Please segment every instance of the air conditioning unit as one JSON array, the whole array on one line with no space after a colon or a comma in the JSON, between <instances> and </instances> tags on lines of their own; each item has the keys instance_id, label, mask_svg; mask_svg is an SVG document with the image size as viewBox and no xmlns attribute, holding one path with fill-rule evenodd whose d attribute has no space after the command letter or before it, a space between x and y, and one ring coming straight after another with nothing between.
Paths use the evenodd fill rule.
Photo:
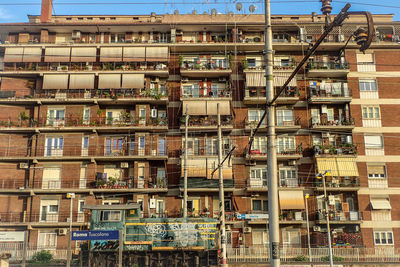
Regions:
<instances>
[{"instance_id":1,"label":"air conditioning unit","mask_svg":"<svg viewBox=\"0 0 400 267\"><path fill-rule=\"evenodd\" d=\"M251 233L252 231L251 227L244 227L243 229L243 233Z\"/></svg>"},{"instance_id":2,"label":"air conditioning unit","mask_svg":"<svg viewBox=\"0 0 400 267\"><path fill-rule=\"evenodd\" d=\"M27 163L19 163L19 168L22 169L28 169L29 168L29 164Z\"/></svg>"},{"instance_id":3,"label":"air conditioning unit","mask_svg":"<svg viewBox=\"0 0 400 267\"><path fill-rule=\"evenodd\" d=\"M343 34L339 34L338 37L338 42L344 42L345 40L345 36Z\"/></svg>"},{"instance_id":4,"label":"air conditioning unit","mask_svg":"<svg viewBox=\"0 0 400 267\"><path fill-rule=\"evenodd\" d=\"M153 118L157 118L157 109L151 109L151 117Z\"/></svg>"},{"instance_id":5,"label":"air conditioning unit","mask_svg":"<svg viewBox=\"0 0 400 267\"><path fill-rule=\"evenodd\" d=\"M63 236L67 234L67 229L65 228L62 228L58 229L58 235L62 235Z\"/></svg>"},{"instance_id":6,"label":"air conditioning unit","mask_svg":"<svg viewBox=\"0 0 400 267\"><path fill-rule=\"evenodd\" d=\"M81 37L81 32L77 30L74 30L72 33L72 39L80 39Z\"/></svg>"},{"instance_id":7,"label":"air conditioning unit","mask_svg":"<svg viewBox=\"0 0 400 267\"><path fill-rule=\"evenodd\" d=\"M127 162L121 162L120 164L121 168L129 168L129 163Z\"/></svg>"},{"instance_id":8,"label":"air conditioning unit","mask_svg":"<svg viewBox=\"0 0 400 267\"><path fill-rule=\"evenodd\" d=\"M319 226L313 226L313 231L316 232L320 232L321 231L321 227Z\"/></svg>"}]
</instances>

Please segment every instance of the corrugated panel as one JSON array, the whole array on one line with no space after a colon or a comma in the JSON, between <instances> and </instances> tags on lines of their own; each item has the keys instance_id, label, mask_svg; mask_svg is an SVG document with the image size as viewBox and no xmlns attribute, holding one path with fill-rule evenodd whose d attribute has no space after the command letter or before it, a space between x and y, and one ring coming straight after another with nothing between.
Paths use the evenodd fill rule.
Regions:
<instances>
[{"instance_id":1,"label":"corrugated panel","mask_svg":"<svg viewBox=\"0 0 400 267\"><path fill-rule=\"evenodd\" d=\"M4 62L15 62L17 63L22 62L24 48L22 47L7 47L5 51Z\"/></svg>"},{"instance_id":2,"label":"corrugated panel","mask_svg":"<svg viewBox=\"0 0 400 267\"><path fill-rule=\"evenodd\" d=\"M357 165L355 159L356 158L352 158L338 157L340 158L336 158L339 175L340 176L359 176Z\"/></svg>"},{"instance_id":3,"label":"corrugated panel","mask_svg":"<svg viewBox=\"0 0 400 267\"><path fill-rule=\"evenodd\" d=\"M186 114L186 110L187 108L188 115L207 115L207 102L205 101L183 101L183 107L182 105L183 110L183 114Z\"/></svg>"},{"instance_id":4,"label":"corrugated panel","mask_svg":"<svg viewBox=\"0 0 400 267\"><path fill-rule=\"evenodd\" d=\"M228 101L207 101L207 115L217 115L217 104L219 104L219 109L220 115L229 115L231 114L230 109L230 102Z\"/></svg>"},{"instance_id":5,"label":"corrugated panel","mask_svg":"<svg viewBox=\"0 0 400 267\"><path fill-rule=\"evenodd\" d=\"M123 61L128 62L144 62L146 54L145 53L145 47L124 47L123 50Z\"/></svg>"},{"instance_id":6,"label":"corrugated panel","mask_svg":"<svg viewBox=\"0 0 400 267\"><path fill-rule=\"evenodd\" d=\"M38 47L25 47L24 50L23 62L41 62L42 50L42 48Z\"/></svg>"},{"instance_id":7,"label":"corrugated panel","mask_svg":"<svg viewBox=\"0 0 400 267\"><path fill-rule=\"evenodd\" d=\"M246 85L250 87L265 87L266 85L265 71L253 71L251 72L246 72Z\"/></svg>"},{"instance_id":8,"label":"corrugated panel","mask_svg":"<svg viewBox=\"0 0 400 267\"><path fill-rule=\"evenodd\" d=\"M71 54L71 62L96 62L96 58L97 48L95 47L72 47Z\"/></svg>"},{"instance_id":9,"label":"corrugated panel","mask_svg":"<svg viewBox=\"0 0 400 267\"><path fill-rule=\"evenodd\" d=\"M146 47L146 61L168 61L168 47Z\"/></svg>"},{"instance_id":10,"label":"corrugated panel","mask_svg":"<svg viewBox=\"0 0 400 267\"><path fill-rule=\"evenodd\" d=\"M286 191L279 191L279 196L280 208L281 210L286 209L303 209L305 208L305 204L304 200L303 191L287 190L289 191L284 190Z\"/></svg>"},{"instance_id":11,"label":"corrugated panel","mask_svg":"<svg viewBox=\"0 0 400 267\"><path fill-rule=\"evenodd\" d=\"M98 88L101 89L117 89L121 88L121 74L99 74L99 83Z\"/></svg>"},{"instance_id":12,"label":"corrugated panel","mask_svg":"<svg viewBox=\"0 0 400 267\"><path fill-rule=\"evenodd\" d=\"M111 62L122 61L122 47L102 47L100 51L100 61L105 62Z\"/></svg>"},{"instance_id":13,"label":"corrugated panel","mask_svg":"<svg viewBox=\"0 0 400 267\"><path fill-rule=\"evenodd\" d=\"M391 205L389 200L387 199L371 199L371 203L372 209L377 210L391 210Z\"/></svg>"},{"instance_id":14,"label":"corrugated panel","mask_svg":"<svg viewBox=\"0 0 400 267\"><path fill-rule=\"evenodd\" d=\"M43 77L43 88L41 89L68 89L68 81L69 75L67 74L45 74Z\"/></svg>"},{"instance_id":15,"label":"corrugated panel","mask_svg":"<svg viewBox=\"0 0 400 267\"><path fill-rule=\"evenodd\" d=\"M70 76L69 89L94 89L94 74L71 74Z\"/></svg>"},{"instance_id":16,"label":"corrugated panel","mask_svg":"<svg viewBox=\"0 0 400 267\"><path fill-rule=\"evenodd\" d=\"M323 173L326 171L330 172L332 176L339 176L337 169L337 166L336 159L332 157L333 158L329 158L317 158L317 163L318 171L319 173Z\"/></svg>"},{"instance_id":17,"label":"corrugated panel","mask_svg":"<svg viewBox=\"0 0 400 267\"><path fill-rule=\"evenodd\" d=\"M122 74L122 87L120 88L131 88L140 89L144 88L144 74Z\"/></svg>"},{"instance_id":18,"label":"corrugated panel","mask_svg":"<svg viewBox=\"0 0 400 267\"><path fill-rule=\"evenodd\" d=\"M68 47L47 47L45 50L45 62L69 62L70 60L70 53L71 49Z\"/></svg>"}]
</instances>

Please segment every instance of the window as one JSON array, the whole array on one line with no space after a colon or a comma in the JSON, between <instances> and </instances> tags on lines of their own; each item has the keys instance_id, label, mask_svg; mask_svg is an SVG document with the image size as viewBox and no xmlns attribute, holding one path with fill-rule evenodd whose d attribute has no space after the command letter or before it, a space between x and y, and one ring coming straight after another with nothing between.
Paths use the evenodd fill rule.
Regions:
<instances>
[{"instance_id":1,"label":"window","mask_svg":"<svg viewBox=\"0 0 400 267\"><path fill-rule=\"evenodd\" d=\"M379 106L363 106L362 109L362 118L365 119L381 119L380 110Z\"/></svg>"},{"instance_id":2,"label":"window","mask_svg":"<svg viewBox=\"0 0 400 267\"><path fill-rule=\"evenodd\" d=\"M251 153L254 154L265 154L267 151L267 137L261 136L255 136L254 139L252 147L252 149Z\"/></svg>"},{"instance_id":3,"label":"window","mask_svg":"<svg viewBox=\"0 0 400 267\"><path fill-rule=\"evenodd\" d=\"M48 137L46 138L45 149L45 156L62 156L63 154L63 137Z\"/></svg>"},{"instance_id":4,"label":"window","mask_svg":"<svg viewBox=\"0 0 400 267\"><path fill-rule=\"evenodd\" d=\"M379 149L383 148L383 138L382 136L378 136L368 135L369 136L364 136L365 148L370 149Z\"/></svg>"},{"instance_id":5,"label":"window","mask_svg":"<svg viewBox=\"0 0 400 267\"><path fill-rule=\"evenodd\" d=\"M124 138L120 137L108 137L110 138L106 138L106 156L113 155L117 155L115 156L121 155L121 154L123 151Z\"/></svg>"},{"instance_id":6,"label":"window","mask_svg":"<svg viewBox=\"0 0 400 267\"><path fill-rule=\"evenodd\" d=\"M253 122L255 123L253 124L258 124L258 123L263 115L264 113L264 111L262 110L248 110L248 122L252 123ZM265 124L265 119L266 121L265 117L262 124Z\"/></svg>"},{"instance_id":7,"label":"window","mask_svg":"<svg viewBox=\"0 0 400 267\"><path fill-rule=\"evenodd\" d=\"M58 200L41 200L40 213L40 221L45 222L58 222L58 213L59 207Z\"/></svg>"},{"instance_id":8,"label":"window","mask_svg":"<svg viewBox=\"0 0 400 267\"><path fill-rule=\"evenodd\" d=\"M295 137L293 136L281 136L277 138L277 153L287 153L294 152L296 149L295 141Z\"/></svg>"},{"instance_id":9,"label":"window","mask_svg":"<svg viewBox=\"0 0 400 267\"><path fill-rule=\"evenodd\" d=\"M377 84L376 80L360 80L359 83L359 88L361 92L374 92L378 91Z\"/></svg>"},{"instance_id":10,"label":"window","mask_svg":"<svg viewBox=\"0 0 400 267\"><path fill-rule=\"evenodd\" d=\"M89 137L87 136L83 136L82 139L82 156L88 156L89 139Z\"/></svg>"},{"instance_id":11,"label":"window","mask_svg":"<svg viewBox=\"0 0 400 267\"><path fill-rule=\"evenodd\" d=\"M83 206L84 208L85 202L85 200L79 200L78 205L78 211L79 213L83 213L84 211Z\"/></svg>"},{"instance_id":12,"label":"window","mask_svg":"<svg viewBox=\"0 0 400 267\"><path fill-rule=\"evenodd\" d=\"M199 84L186 84L182 85L182 95L185 97L199 97Z\"/></svg>"},{"instance_id":13,"label":"window","mask_svg":"<svg viewBox=\"0 0 400 267\"><path fill-rule=\"evenodd\" d=\"M294 230L289 230L291 231L285 230L281 232L283 233L282 234L283 246L286 247L299 247L301 244L301 235L300 231Z\"/></svg>"},{"instance_id":14,"label":"window","mask_svg":"<svg viewBox=\"0 0 400 267\"><path fill-rule=\"evenodd\" d=\"M254 58L249 58L247 59L248 65L248 67L252 68L253 66L253 68L256 67L256 59Z\"/></svg>"},{"instance_id":15,"label":"window","mask_svg":"<svg viewBox=\"0 0 400 267\"><path fill-rule=\"evenodd\" d=\"M232 211L232 203L231 199L225 199L224 202L224 207L225 211Z\"/></svg>"},{"instance_id":16,"label":"window","mask_svg":"<svg viewBox=\"0 0 400 267\"><path fill-rule=\"evenodd\" d=\"M56 249L57 239L57 235L55 231L54 230L52 231L40 230L38 234L38 241L37 241L39 250L40 249Z\"/></svg>"},{"instance_id":17,"label":"window","mask_svg":"<svg viewBox=\"0 0 400 267\"><path fill-rule=\"evenodd\" d=\"M100 221L120 221L121 219L121 211L109 210L104 210L100 212Z\"/></svg>"},{"instance_id":18,"label":"window","mask_svg":"<svg viewBox=\"0 0 400 267\"><path fill-rule=\"evenodd\" d=\"M384 165L367 165L368 178L374 178L385 179L386 177L386 169Z\"/></svg>"},{"instance_id":19,"label":"window","mask_svg":"<svg viewBox=\"0 0 400 267\"><path fill-rule=\"evenodd\" d=\"M253 245L261 245L265 246L268 245L269 241L268 231L252 231L252 239Z\"/></svg>"},{"instance_id":20,"label":"window","mask_svg":"<svg viewBox=\"0 0 400 267\"><path fill-rule=\"evenodd\" d=\"M57 189L61 188L61 167L57 166L53 166L55 167L45 167L43 168L42 185L42 189Z\"/></svg>"},{"instance_id":21,"label":"window","mask_svg":"<svg viewBox=\"0 0 400 267\"><path fill-rule=\"evenodd\" d=\"M52 126L62 126L64 125L65 115L65 109L63 108L51 108L53 109L48 109L47 118L47 125Z\"/></svg>"},{"instance_id":22,"label":"window","mask_svg":"<svg viewBox=\"0 0 400 267\"><path fill-rule=\"evenodd\" d=\"M250 179L254 180L258 180L254 183L253 181L250 181L250 186L267 186L267 169L266 167L264 168L251 168L250 173Z\"/></svg>"},{"instance_id":23,"label":"window","mask_svg":"<svg viewBox=\"0 0 400 267\"><path fill-rule=\"evenodd\" d=\"M187 146L188 145L187 151L188 155L199 155L199 139L197 138L188 138ZM183 139L183 143L182 147L184 148L185 141Z\"/></svg>"},{"instance_id":24,"label":"window","mask_svg":"<svg viewBox=\"0 0 400 267\"><path fill-rule=\"evenodd\" d=\"M298 187L298 185L297 172L295 167L282 167L278 169L280 170L279 171L280 184L281 186L294 187Z\"/></svg>"},{"instance_id":25,"label":"window","mask_svg":"<svg viewBox=\"0 0 400 267\"><path fill-rule=\"evenodd\" d=\"M276 113L277 121L277 125L280 126L293 125L294 118L293 111L294 110L277 110Z\"/></svg>"},{"instance_id":26,"label":"window","mask_svg":"<svg viewBox=\"0 0 400 267\"><path fill-rule=\"evenodd\" d=\"M393 232L389 231L382 231L376 232L378 231L374 231L374 237L375 245L393 245Z\"/></svg>"},{"instance_id":27,"label":"window","mask_svg":"<svg viewBox=\"0 0 400 267\"><path fill-rule=\"evenodd\" d=\"M84 108L83 113L83 123L84 125L88 125L90 122L90 108Z\"/></svg>"},{"instance_id":28,"label":"window","mask_svg":"<svg viewBox=\"0 0 400 267\"><path fill-rule=\"evenodd\" d=\"M264 212L268 212L268 201L266 200L254 200L253 198L252 203L252 209L253 211Z\"/></svg>"}]
</instances>

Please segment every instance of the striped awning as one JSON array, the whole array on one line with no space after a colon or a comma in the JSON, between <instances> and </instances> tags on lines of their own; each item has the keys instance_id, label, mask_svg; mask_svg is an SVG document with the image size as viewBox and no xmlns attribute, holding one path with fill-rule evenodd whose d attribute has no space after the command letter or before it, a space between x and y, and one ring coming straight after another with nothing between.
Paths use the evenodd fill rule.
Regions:
<instances>
[{"instance_id":1,"label":"striped awning","mask_svg":"<svg viewBox=\"0 0 400 267\"><path fill-rule=\"evenodd\" d=\"M145 60L145 47L124 47L123 50L123 61L126 62L144 62Z\"/></svg>"},{"instance_id":2,"label":"striped awning","mask_svg":"<svg viewBox=\"0 0 400 267\"><path fill-rule=\"evenodd\" d=\"M113 62L122 61L122 47L102 47L100 51L100 61L105 62Z\"/></svg>"},{"instance_id":3,"label":"striped awning","mask_svg":"<svg viewBox=\"0 0 400 267\"><path fill-rule=\"evenodd\" d=\"M24 48L22 47L7 47L5 50L4 62L15 62L17 63L22 62Z\"/></svg>"},{"instance_id":4,"label":"striped awning","mask_svg":"<svg viewBox=\"0 0 400 267\"><path fill-rule=\"evenodd\" d=\"M215 171L213 175L212 176L212 172L218 167L218 164L217 159L213 159L206 158L208 159L189 159L188 162L187 167L188 173L188 177L201 177L210 179L212 178L217 179L219 176L219 170ZM224 180L225 179L232 179L232 167L228 166L227 162L225 162L222 167L222 172ZM181 167L181 177L184 177L184 163L182 160Z\"/></svg>"},{"instance_id":5,"label":"striped awning","mask_svg":"<svg viewBox=\"0 0 400 267\"><path fill-rule=\"evenodd\" d=\"M274 87L278 87L283 86L286 81L287 81L291 74L291 72L274 71L273 73L274 77ZM289 86L293 86L293 87L297 86L297 81L295 76L290 82L288 85Z\"/></svg>"},{"instance_id":6,"label":"striped awning","mask_svg":"<svg viewBox=\"0 0 400 267\"><path fill-rule=\"evenodd\" d=\"M70 74L69 89L94 89L94 81L95 75L93 74Z\"/></svg>"},{"instance_id":7,"label":"striped awning","mask_svg":"<svg viewBox=\"0 0 400 267\"><path fill-rule=\"evenodd\" d=\"M339 176L337 167L336 158L330 157L326 157L328 158L317 158L317 164L318 172L320 173L324 173L325 171L329 172L332 176Z\"/></svg>"},{"instance_id":8,"label":"striped awning","mask_svg":"<svg viewBox=\"0 0 400 267\"><path fill-rule=\"evenodd\" d=\"M230 115L231 113L230 105L230 101L184 101L183 104L183 113L186 114L186 106L188 109L188 114L191 115L211 115L209 116L217 115L217 104L219 104L219 109L220 115Z\"/></svg>"},{"instance_id":9,"label":"striped awning","mask_svg":"<svg viewBox=\"0 0 400 267\"><path fill-rule=\"evenodd\" d=\"M207 115L207 110L206 101L183 101L183 114L186 114L186 110L188 114L189 115Z\"/></svg>"},{"instance_id":10,"label":"striped awning","mask_svg":"<svg viewBox=\"0 0 400 267\"><path fill-rule=\"evenodd\" d=\"M305 208L305 204L304 200L303 191L291 190L287 190L283 191L279 191L279 196L280 208L281 210L286 209L303 209Z\"/></svg>"},{"instance_id":11,"label":"striped awning","mask_svg":"<svg viewBox=\"0 0 400 267\"><path fill-rule=\"evenodd\" d=\"M246 72L246 85L249 87L265 87L266 85L265 71L253 71L251 72Z\"/></svg>"},{"instance_id":12,"label":"striped awning","mask_svg":"<svg viewBox=\"0 0 400 267\"><path fill-rule=\"evenodd\" d=\"M228 101L207 101L207 115L217 115L217 104L219 104L219 109L220 115L229 115L231 114L230 109L230 102Z\"/></svg>"},{"instance_id":13,"label":"striped awning","mask_svg":"<svg viewBox=\"0 0 400 267\"><path fill-rule=\"evenodd\" d=\"M67 74L45 74L43 77L43 85L42 89L68 89L68 79L69 75Z\"/></svg>"},{"instance_id":14,"label":"striped awning","mask_svg":"<svg viewBox=\"0 0 400 267\"><path fill-rule=\"evenodd\" d=\"M98 89L120 89L121 87L121 74L99 74L99 80Z\"/></svg>"},{"instance_id":15,"label":"striped awning","mask_svg":"<svg viewBox=\"0 0 400 267\"><path fill-rule=\"evenodd\" d=\"M71 48L69 47L47 47L45 50L45 62L69 62L70 60L70 56Z\"/></svg>"},{"instance_id":16,"label":"striped awning","mask_svg":"<svg viewBox=\"0 0 400 267\"><path fill-rule=\"evenodd\" d=\"M40 47L25 47L24 49L23 62L41 62L42 50L42 48Z\"/></svg>"},{"instance_id":17,"label":"striped awning","mask_svg":"<svg viewBox=\"0 0 400 267\"><path fill-rule=\"evenodd\" d=\"M336 159L339 175L340 176L344 177L345 176L359 176L357 165L355 159L355 158L340 157L336 158Z\"/></svg>"},{"instance_id":18,"label":"striped awning","mask_svg":"<svg viewBox=\"0 0 400 267\"><path fill-rule=\"evenodd\" d=\"M96 58L97 48L95 47L72 47L71 54L71 62L96 62Z\"/></svg>"},{"instance_id":19,"label":"striped awning","mask_svg":"<svg viewBox=\"0 0 400 267\"><path fill-rule=\"evenodd\" d=\"M140 89L144 88L144 74L122 74L122 84L121 88L127 88L131 89L132 88L136 89Z\"/></svg>"},{"instance_id":20,"label":"striped awning","mask_svg":"<svg viewBox=\"0 0 400 267\"><path fill-rule=\"evenodd\" d=\"M375 198L377 199L372 199L370 200L372 208L372 209L377 210L391 210L392 207L391 206L389 199L383 198Z\"/></svg>"},{"instance_id":21,"label":"striped awning","mask_svg":"<svg viewBox=\"0 0 400 267\"><path fill-rule=\"evenodd\" d=\"M168 61L168 47L146 47L146 61L161 61L165 62Z\"/></svg>"}]
</instances>

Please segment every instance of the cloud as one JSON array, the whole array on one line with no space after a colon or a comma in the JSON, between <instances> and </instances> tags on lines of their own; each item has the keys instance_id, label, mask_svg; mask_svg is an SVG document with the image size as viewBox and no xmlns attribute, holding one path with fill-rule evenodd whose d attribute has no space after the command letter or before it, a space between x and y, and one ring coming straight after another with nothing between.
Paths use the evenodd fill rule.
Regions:
<instances>
[{"instance_id":1,"label":"cloud","mask_svg":"<svg viewBox=\"0 0 400 267\"><path fill-rule=\"evenodd\" d=\"M13 18L15 17L11 14L13 13L9 11L2 7L0 7L0 21L3 21L8 20Z\"/></svg>"}]
</instances>

